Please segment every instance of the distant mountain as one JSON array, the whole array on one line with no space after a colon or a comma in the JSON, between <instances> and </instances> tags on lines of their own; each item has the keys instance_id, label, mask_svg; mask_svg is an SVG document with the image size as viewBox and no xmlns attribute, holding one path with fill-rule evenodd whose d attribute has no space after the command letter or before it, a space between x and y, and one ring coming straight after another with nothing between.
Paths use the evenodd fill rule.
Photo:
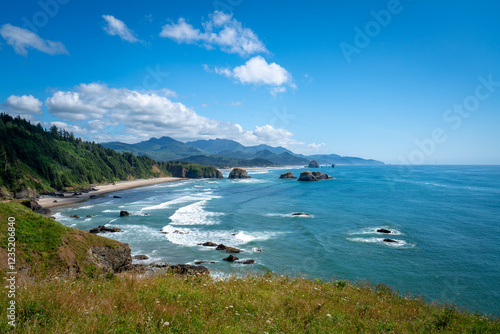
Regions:
<instances>
[{"instance_id":1,"label":"distant mountain","mask_svg":"<svg viewBox=\"0 0 500 334\"><path fill-rule=\"evenodd\" d=\"M178 160L187 156L203 154L204 152L195 147L165 136L160 138L152 138L146 141L134 144L128 144L116 142L101 143L104 147L113 149L119 152L129 152L138 155L145 155L161 161Z\"/></svg>"},{"instance_id":2,"label":"distant mountain","mask_svg":"<svg viewBox=\"0 0 500 334\"><path fill-rule=\"evenodd\" d=\"M188 145L193 146L201 150L211 154L217 154L222 151L245 151L247 148L241 144L233 140L221 139L210 140L201 140L185 143Z\"/></svg>"},{"instance_id":3,"label":"distant mountain","mask_svg":"<svg viewBox=\"0 0 500 334\"><path fill-rule=\"evenodd\" d=\"M127 144L116 142L102 143L103 147L111 148L120 152L128 152L138 155L145 155L154 159L162 161L179 160L211 166L220 168L224 167L243 166L250 167L284 165L308 165L311 160L316 160L320 164L383 164L382 162L354 157L344 157L334 154L313 155L309 156L294 153L283 147L274 147L267 145L245 146L233 140L223 139L200 140L184 143L169 137L162 137L160 138L152 138L146 141L134 144Z\"/></svg>"}]
</instances>

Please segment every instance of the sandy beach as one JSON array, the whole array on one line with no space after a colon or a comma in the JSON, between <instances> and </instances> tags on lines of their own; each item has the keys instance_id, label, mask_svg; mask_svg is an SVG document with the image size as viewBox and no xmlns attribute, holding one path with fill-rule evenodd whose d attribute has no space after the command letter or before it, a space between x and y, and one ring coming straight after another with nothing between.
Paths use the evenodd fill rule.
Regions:
<instances>
[{"instance_id":1,"label":"sandy beach","mask_svg":"<svg viewBox=\"0 0 500 334\"><path fill-rule=\"evenodd\" d=\"M172 177L163 177L161 178L144 179L129 181L123 181L112 184L95 185L94 187L97 191L91 191L87 193L82 193L82 195L73 196L73 192L69 193L65 193L65 198L45 195L36 201L44 208L49 208L81 202L89 200L91 196L100 196L106 193L108 193L128 189L174 181L188 180L184 178Z\"/></svg>"}]
</instances>

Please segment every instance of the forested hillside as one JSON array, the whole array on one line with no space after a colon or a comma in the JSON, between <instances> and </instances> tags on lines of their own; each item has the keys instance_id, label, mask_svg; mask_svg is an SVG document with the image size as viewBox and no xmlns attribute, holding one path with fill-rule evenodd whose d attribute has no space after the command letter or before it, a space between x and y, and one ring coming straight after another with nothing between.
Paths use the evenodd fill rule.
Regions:
<instances>
[{"instance_id":1,"label":"forested hillside","mask_svg":"<svg viewBox=\"0 0 500 334\"><path fill-rule=\"evenodd\" d=\"M121 180L147 178L166 176L182 176L198 178L203 177L220 177L215 169L196 165L183 165L181 169L177 164L156 161L146 156L135 156L130 153L120 153L96 143L85 141L62 129L53 126L48 130L43 128L40 124L34 125L19 117L14 118L9 115L1 113L0 118L0 197L15 194L26 189L30 189L36 192L82 188L88 187L92 184L104 183ZM175 175L180 172L185 175Z\"/></svg>"}]
</instances>

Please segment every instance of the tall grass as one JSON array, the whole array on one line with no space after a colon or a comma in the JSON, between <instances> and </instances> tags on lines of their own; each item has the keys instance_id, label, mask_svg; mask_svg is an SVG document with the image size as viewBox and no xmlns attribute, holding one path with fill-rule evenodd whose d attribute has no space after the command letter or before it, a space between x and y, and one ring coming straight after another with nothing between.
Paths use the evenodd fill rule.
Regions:
<instances>
[{"instance_id":1,"label":"tall grass","mask_svg":"<svg viewBox=\"0 0 500 334\"><path fill-rule=\"evenodd\" d=\"M217 280L211 277L183 276L168 274L146 277L126 273L124 274L82 278L64 281L54 280L26 284L18 289L17 300L17 325L14 329L9 327L5 316L0 317L0 331L7 333L269 333L429 333L437 332L458 333L500 333L500 324L498 320L458 310L452 307L427 304L422 301L403 297L382 285L375 287L347 282L324 282L267 274ZM7 301L2 294L1 309L6 310Z\"/></svg>"}]
</instances>

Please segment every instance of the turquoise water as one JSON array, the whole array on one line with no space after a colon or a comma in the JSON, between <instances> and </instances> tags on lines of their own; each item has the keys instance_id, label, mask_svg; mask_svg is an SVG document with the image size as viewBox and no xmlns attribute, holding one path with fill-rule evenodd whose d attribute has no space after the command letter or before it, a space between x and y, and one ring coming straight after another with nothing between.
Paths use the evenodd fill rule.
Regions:
<instances>
[{"instance_id":1,"label":"turquoise water","mask_svg":"<svg viewBox=\"0 0 500 334\"><path fill-rule=\"evenodd\" d=\"M124 233L106 234L106 236L130 244L133 254L146 254L152 258L146 262L192 263L199 260L218 261L206 265L214 274L236 270L270 270L280 273L325 278L367 280L374 284L382 282L401 292L422 295L428 300L451 302L475 311L500 314L500 166L424 166L411 168L394 166L339 166L320 170L331 174L335 179L315 182L302 182L278 179L281 172L292 171L297 177L304 168L262 169L247 169L253 179L243 180L194 180L168 183L118 192L74 206L63 207L55 216L64 224L86 230L103 224L124 229ZM226 254L196 244L207 241L221 243L243 249L239 259L256 259L255 265L232 264L221 260ZM97 217L77 219L68 218L72 213L83 217L97 213ZM120 209L130 211L131 217L118 218ZM389 235L376 233L378 227L394 231ZM307 212L310 217L293 217L294 212ZM399 243L385 243L384 238L394 239ZM122 199L113 199L112 195L120 195Z\"/></svg>"}]
</instances>

